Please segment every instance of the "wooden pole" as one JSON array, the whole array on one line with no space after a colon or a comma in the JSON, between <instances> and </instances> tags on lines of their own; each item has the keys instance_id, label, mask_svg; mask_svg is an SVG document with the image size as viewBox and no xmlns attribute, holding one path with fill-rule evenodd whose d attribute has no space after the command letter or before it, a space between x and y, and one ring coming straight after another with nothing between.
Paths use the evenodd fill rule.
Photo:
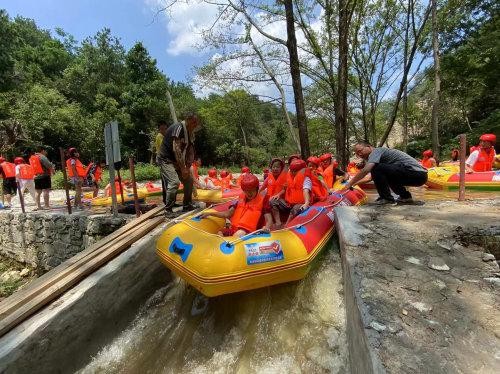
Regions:
<instances>
[{"instance_id":1,"label":"wooden pole","mask_svg":"<svg viewBox=\"0 0 500 374\"><path fill-rule=\"evenodd\" d=\"M68 214L72 214L71 202L69 194L69 188L67 179L66 168L66 162L64 154L64 151L61 147L59 148L60 152L61 164L63 176L64 185L66 196L66 202L67 206Z\"/></svg>"},{"instance_id":2,"label":"wooden pole","mask_svg":"<svg viewBox=\"0 0 500 374\"><path fill-rule=\"evenodd\" d=\"M117 171L118 180L120 188L121 204L125 204L123 189L122 181L120 171L118 168Z\"/></svg>"},{"instance_id":3,"label":"wooden pole","mask_svg":"<svg viewBox=\"0 0 500 374\"><path fill-rule=\"evenodd\" d=\"M459 193L458 200L460 201L464 201L465 199L465 170L466 148L466 136L465 134L461 134L460 136L459 134L460 146L460 170L459 189Z\"/></svg>"},{"instance_id":4,"label":"wooden pole","mask_svg":"<svg viewBox=\"0 0 500 374\"><path fill-rule=\"evenodd\" d=\"M168 90L166 91L167 101L168 101L171 114L172 119L174 123L176 123L178 122L175 109L171 95L169 91Z\"/></svg>"},{"instance_id":5,"label":"wooden pole","mask_svg":"<svg viewBox=\"0 0 500 374\"><path fill-rule=\"evenodd\" d=\"M22 213L25 213L24 199L23 195L23 191L21 191L20 181L19 183L17 180L16 185L17 183L17 188L19 196L20 203L21 207Z\"/></svg>"},{"instance_id":6,"label":"wooden pole","mask_svg":"<svg viewBox=\"0 0 500 374\"><path fill-rule=\"evenodd\" d=\"M139 207L138 197L137 190L135 175L135 170L134 161L133 157L129 157L129 167L132 185L133 187L134 200L134 204L136 215L136 217L139 217L141 213Z\"/></svg>"}]
</instances>

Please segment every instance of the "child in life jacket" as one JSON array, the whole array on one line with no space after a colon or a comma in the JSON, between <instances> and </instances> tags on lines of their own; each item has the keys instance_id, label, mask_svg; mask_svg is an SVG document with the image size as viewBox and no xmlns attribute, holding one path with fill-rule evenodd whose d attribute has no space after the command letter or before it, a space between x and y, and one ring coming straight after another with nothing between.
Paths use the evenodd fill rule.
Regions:
<instances>
[{"instance_id":1,"label":"child in life jacket","mask_svg":"<svg viewBox=\"0 0 500 374\"><path fill-rule=\"evenodd\" d=\"M213 168L212 168L208 170L208 175L205 179L205 185L207 189L215 189L220 188L221 184L221 182L217 175L217 169Z\"/></svg>"},{"instance_id":2,"label":"child in life jacket","mask_svg":"<svg viewBox=\"0 0 500 374\"><path fill-rule=\"evenodd\" d=\"M7 161L4 157L0 157L0 173L2 180L2 184L6 205L3 207L8 209L12 207L11 206L12 196L17 194L17 185L15 171L15 164Z\"/></svg>"},{"instance_id":3,"label":"child in life jacket","mask_svg":"<svg viewBox=\"0 0 500 374\"><path fill-rule=\"evenodd\" d=\"M25 163L25 160L21 157L16 157L14 160L15 168L15 172L16 180L19 185L19 190L22 195L27 188L34 202L36 202L36 196L34 180L35 175L33 169L29 164ZM38 208L33 209L38 211ZM21 199L21 196L18 197Z\"/></svg>"},{"instance_id":4,"label":"child in life jacket","mask_svg":"<svg viewBox=\"0 0 500 374\"><path fill-rule=\"evenodd\" d=\"M420 163L423 166L427 169L437 166L436 161L433 157L433 153L431 149L424 151L422 154L423 157Z\"/></svg>"},{"instance_id":5,"label":"child in life jacket","mask_svg":"<svg viewBox=\"0 0 500 374\"><path fill-rule=\"evenodd\" d=\"M84 185L93 189L93 198L97 197L99 189L99 185L102 180L102 171L105 165L105 161L101 160L103 161L97 162L92 162L87 166L86 171L86 176Z\"/></svg>"},{"instance_id":6,"label":"child in life jacket","mask_svg":"<svg viewBox=\"0 0 500 374\"><path fill-rule=\"evenodd\" d=\"M330 153L326 153L319 157L321 164L323 180L328 188L328 189L332 189L335 182L337 176L343 177L344 181L349 180L349 174L338 167L338 162L333 160L333 155Z\"/></svg>"},{"instance_id":7,"label":"child in life jacket","mask_svg":"<svg viewBox=\"0 0 500 374\"><path fill-rule=\"evenodd\" d=\"M200 215L202 219L212 216L221 218L230 219L231 223L217 233L218 235L225 236L234 236L241 237L257 230L262 214L264 214L265 222L265 226L261 229L264 231L269 231L272 223L272 218L269 209L269 204L266 190L259 192L259 180L254 174L246 173L241 181L241 187L243 192L240 196L237 202L231 205L226 211L218 212L207 212Z\"/></svg>"},{"instance_id":8,"label":"child in life jacket","mask_svg":"<svg viewBox=\"0 0 500 374\"><path fill-rule=\"evenodd\" d=\"M241 185L241 181L244 175L251 172L250 168L246 166L245 166L241 168L241 173L237 179L236 180L236 185L239 186Z\"/></svg>"},{"instance_id":9,"label":"child in life jacket","mask_svg":"<svg viewBox=\"0 0 500 374\"><path fill-rule=\"evenodd\" d=\"M480 138L480 142L478 147L470 154L465 163L466 171L467 173L480 172L491 171L492 169L496 154L494 147L496 140L496 134L483 134Z\"/></svg>"},{"instance_id":10,"label":"child in life jacket","mask_svg":"<svg viewBox=\"0 0 500 374\"><path fill-rule=\"evenodd\" d=\"M286 188L287 173L284 162L280 158L276 158L271 161L270 166L271 171L268 176L264 181L260 189L262 191L266 190L269 202L276 201L283 198ZM282 227L281 219L279 211L273 209L272 214L275 226L275 227L280 228Z\"/></svg>"},{"instance_id":11,"label":"child in life jacket","mask_svg":"<svg viewBox=\"0 0 500 374\"><path fill-rule=\"evenodd\" d=\"M83 209L83 205L81 200L82 194L82 189L83 183L86 173L86 169L78 157L80 156L76 148L69 148L68 152L70 157L66 161L66 165L68 176L71 182L75 187L75 199L74 205L76 209Z\"/></svg>"}]
</instances>

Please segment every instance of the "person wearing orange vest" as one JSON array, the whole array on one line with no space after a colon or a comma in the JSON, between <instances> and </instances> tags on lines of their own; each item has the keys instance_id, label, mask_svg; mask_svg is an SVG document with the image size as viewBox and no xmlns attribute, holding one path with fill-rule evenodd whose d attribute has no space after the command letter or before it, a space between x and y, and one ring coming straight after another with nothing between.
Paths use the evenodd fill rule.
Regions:
<instances>
[{"instance_id":1,"label":"person wearing orange vest","mask_svg":"<svg viewBox=\"0 0 500 374\"><path fill-rule=\"evenodd\" d=\"M0 157L0 171L3 181L2 183L4 196L7 204L3 207L9 209L12 205L12 196L17 194L17 185L15 173L15 163L7 162L4 157Z\"/></svg>"},{"instance_id":2,"label":"person wearing orange vest","mask_svg":"<svg viewBox=\"0 0 500 374\"><path fill-rule=\"evenodd\" d=\"M14 159L16 180L19 186L20 193L24 194L25 190L28 190L34 202L36 201L36 194L34 180L35 175L33 169L30 165L26 163L23 157L17 157ZM33 209L38 211L38 208Z\"/></svg>"},{"instance_id":3,"label":"person wearing orange vest","mask_svg":"<svg viewBox=\"0 0 500 374\"><path fill-rule=\"evenodd\" d=\"M437 166L436 161L433 157L433 153L432 150L429 149L425 151L422 154L423 157L420 163L423 166L427 169Z\"/></svg>"},{"instance_id":4,"label":"person wearing orange vest","mask_svg":"<svg viewBox=\"0 0 500 374\"><path fill-rule=\"evenodd\" d=\"M217 176L217 170L214 168L208 170L208 175L205 179L205 184L208 189L215 189L220 187L221 186L221 182L219 178Z\"/></svg>"},{"instance_id":5,"label":"person wearing orange vest","mask_svg":"<svg viewBox=\"0 0 500 374\"><path fill-rule=\"evenodd\" d=\"M237 186L239 186L241 185L241 181L243 177L246 173L251 173L251 171L249 167L245 166L241 168L241 173L239 177L237 178L236 182Z\"/></svg>"},{"instance_id":6,"label":"person wearing orange vest","mask_svg":"<svg viewBox=\"0 0 500 374\"><path fill-rule=\"evenodd\" d=\"M232 175L228 171L223 169L220 173L220 184L222 188L222 190L227 189L229 189L232 185L231 178L232 180Z\"/></svg>"},{"instance_id":7,"label":"person wearing orange vest","mask_svg":"<svg viewBox=\"0 0 500 374\"><path fill-rule=\"evenodd\" d=\"M93 188L93 198L97 197L99 190L99 184L102 180L102 171L105 166L105 161L101 160L100 162L92 162L87 166L86 171L85 181L85 185Z\"/></svg>"},{"instance_id":8,"label":"person wearing orange vest","mask_svg":"<svg viewBox=\"0 0 500 374\"><path fill-rule=\"evenodd\" d=\"M270 166L271 172L265 180L260 188L260 191L266 190L270 205L272 201L278 202L284 196L286 187L287 173L285 170L285 164L280 158L276 158L271 161ZM272 215L276 229L282 227L281 217L278 209L272 209Z\"/></svg>"},{"instance_id":9,"label":"person wearing orange vest","mask_svg":"<svg viewBox=\"0 0 500 374\"><path fill-rule=\"evenodd\" d=\"M482 134L480 140L479 149L474 150L467 159L465 163L467 173L490 171L492 170L493 164L496 154L494 147L494 145L496 142L496 135L492 134Z\"/></svg>"},{"instance_id":10,"label":"person wearing orange vest","mask_svg":"<svg viewBox=\"0 0 500 374\"><path fill-rule=\"evenodd\" d=\"M54 165L48 160L47 156L47 152L44 147L40 147L37 152L31 155L29 159L29 162L32 167L35 174L34 183L35 183L36 199L37 209L50 209L49 200L50 200L51 176L54 171ZM40 199L43 193L44 206L42 208Z\"/></svg>"},{"instance_id":11,"label":"person wearing orange vest","mask_svg":"<svg viewBox=\"0 0 500 374\"><path fill-rule=\"evenodd\" d=\"M337 176L343 177L345 181L349 179L349 174L338 167L338 163L335 161L333 161L333 157L331 153L327 153L322 155L319 159L321 163L323 180L328 188L332 189L335 182Z\"/></svg>"},{"instance_id":12,"label":"person wearing orange vest","mask_svg":"<svg viewBox=\"0 0 500 374\"><path fill-rule=\"evenodd\" d=\"M86 173L86 169L79 159L79 154L76 148L69 148L68 153L70 157L66 160L66 164L68 176L71 182L75 187L75 202L74 204L76 209L83 209L83 205L81 200L83 183Z\"/></svg>"},{"instance_id":13,"label":"person wearing orange vest","mask_svg":"<svg viewBox=\"0 0 500 374\"><path fill-rule=\"evenodd\" d=\"M237 202L230 205L228 210L219 212L207 212L200 215L202 219L212 216L221 218L230 219L231 224L217 233L222 236L232 236L241 237L257 230L260 221L263 213L265 218L265 225L261 230L267 232L271 230L272 218L269 209L269 203L267 197L267 190L259 191L259 181L257 177L250 173L246 173L241 180L241 187L243 192L240 196Z\"/></svg>"}]
</instances>

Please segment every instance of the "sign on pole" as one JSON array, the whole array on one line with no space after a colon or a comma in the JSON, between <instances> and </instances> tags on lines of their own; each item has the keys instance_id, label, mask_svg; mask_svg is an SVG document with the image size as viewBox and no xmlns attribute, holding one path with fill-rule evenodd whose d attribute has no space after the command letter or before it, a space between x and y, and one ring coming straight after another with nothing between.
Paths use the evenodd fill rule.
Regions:
<instances>
[{"instance_id":1,"label":"sign on pole","mask_svg":"<svg viewBox=\"0 0 500 374\"><path fill-rule=\"evenodd\" d=\"M106 124L104 130L105 143L106 155L106 162L109 168L110 181L112 202L112 207L113 215L117 216L117 204L115 184L114 182L115 178L115 163L121 163L121 157L119 136L118 125L117 121L113 121Z\"/></svg>"}]
</instances>

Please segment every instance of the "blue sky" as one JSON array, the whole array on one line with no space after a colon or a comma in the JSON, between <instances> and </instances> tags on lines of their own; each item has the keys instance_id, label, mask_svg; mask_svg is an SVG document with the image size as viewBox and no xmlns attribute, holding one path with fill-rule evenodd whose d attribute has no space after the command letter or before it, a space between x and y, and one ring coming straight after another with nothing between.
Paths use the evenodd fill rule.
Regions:
<instances>
[{"instance_id":1,"label":"blue sky","mask_svg":"<svg viewBox=\"0 0 500 374\"><path fill-rule=\"evenodd\" d=\"M141 41L148 49L152 57L156 59L158 67L170 78L176 81L185 81L194 74L192 70L193 66L201 64L207 57L190 49L176 49L174 45L178 34L169 22L166 17L162 15L155 17L158 2L151 0L0 0L0 9L6 9L11 19L18 15L33 19L40 28L52 30L59 27L80 41L89 36L95 35L97 31L107 27L111 29L113 35L121 39L122 44L128 49L137 41ZM189 33L185 33L184 38L189 37Z\"/></svg>"}]
</instances>

